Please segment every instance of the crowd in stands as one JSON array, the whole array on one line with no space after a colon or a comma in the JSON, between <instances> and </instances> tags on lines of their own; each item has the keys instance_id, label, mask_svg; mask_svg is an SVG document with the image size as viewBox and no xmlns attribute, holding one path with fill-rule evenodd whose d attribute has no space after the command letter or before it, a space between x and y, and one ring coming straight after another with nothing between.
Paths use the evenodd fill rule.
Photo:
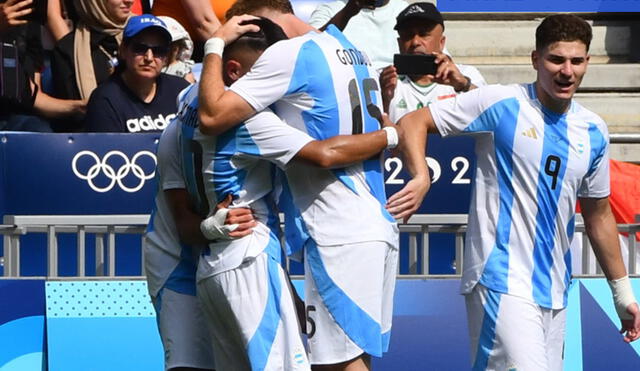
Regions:
<instances>
[{"instance_id":1,"label":"crowd in stands","mask_svg":"<svg viewBox=\"0 0 640 371\"><path fill-rule=\"evenodd\" d=\"M224 21L224 14L234 0L0 0L0 38L3 44L3 57L15 57L15 68L5 63L1 66L3 75L19 76L15 79L4 79L1 87L0 130L11 131L61 132L134 132L161 131L176 112L175 99L183 87L196 81L202 57L204 43ZM381 75L385 104L392 111L405 106L406 98L402 94L413 86L417 91L420 106L448 92L456 93L485 83L474 67L454 65L444 46L444 25L443 20L423 18L421 26L404 33L404 39L399 39L396 18L409 4L403 0L334 0L320 3L309 19L311 25L321 30L332 24L344 31L345 35L363 50ZM454 80L424 76L398 76L393 66L393 55L399 53L439 53L439 62L451 63ZM153 32L144 32L142 36L127 37L127 28L134 16L151 12L167 31L154 44L148 39ZM410 45L422 39L432 40L422 46ZM438 85L444 85L450 90L432 89ZM439 15L438 10L431 6L428 12ZM422 34L413 39L414 30ZM396 89L401 92L392 101ZM181 81L166 75L176 75Z\"/></svg>"}]
</instances>

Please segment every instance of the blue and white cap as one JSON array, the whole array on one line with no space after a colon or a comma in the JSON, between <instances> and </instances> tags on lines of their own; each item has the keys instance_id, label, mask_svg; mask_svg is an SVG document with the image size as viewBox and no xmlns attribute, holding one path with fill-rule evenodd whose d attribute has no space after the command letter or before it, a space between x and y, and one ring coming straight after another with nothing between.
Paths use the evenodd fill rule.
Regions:
<instances>
[{"instance_id":1,"label":"blue and white cap","mask_svg":"<svg viewBox=\"0 0 640 371\"><path fill-rule=\"evenodd\" d=\"M158 30L167 41L167 44L171 43L172 38L171 34L166 25L162 20L157 17L150 14L143 14L143 15L131 17L128 21L125 27L123 36L125 40L130 39L134 37L142 31L152 27Z\"/></svg>"}]
</instances>

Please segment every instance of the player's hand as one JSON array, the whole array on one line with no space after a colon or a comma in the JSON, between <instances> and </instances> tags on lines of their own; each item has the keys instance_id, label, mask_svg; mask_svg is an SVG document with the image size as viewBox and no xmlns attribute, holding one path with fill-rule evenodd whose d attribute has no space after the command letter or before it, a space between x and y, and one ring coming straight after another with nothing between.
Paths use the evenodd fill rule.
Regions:
<instances>
[{"instance_id":1,"label":"player's hand","mask_svg":"<svg viewBox=\"0 0 640 371\"><path fill-rule=\"evenodd\" d=\"M0 5L0 33L8 30L9 28L26 24L27 22L24 17L33 12L32 4L33 0L8 0Z\"/></svg>"},{"instance_id":2,"label":"player's hand","mask_svg":"<svg viewBox=\"0 0 640 371\"><path fill-rule=\"evenodd\" d=\"M423 177L415 177L408 182L401 190L390 197L387 202L386 208L392 215L395 219L402 219L405 224L409 219L417 210L420 206L426 194L430 187L431 183L430 177L427 175Z\"/></svg>"},{"instance_id":3,"label":"player's hand","mask_svg":"<svg viewBox=\"0 0 640 371\"><path fill-rule=\"evenodd\" d=\"M620 333L624 335L623 340L628 343L637 340L640 336L640 310L637 303L632 303L627 308L627 313L631 315L633 319L621 320L622 326L621 325Z\"/></svg>"},{"instance_id":4,"label":"player's hand","mask_svg":"<svg viewBox=\"0 0 640 371\"><path fill-rule=\"evenodd\" d=\"M220 38L225 41L225 45L228 45L239 38L239 37L248 32L257 32L260 30L259 26L252 24L241 24L245 21L257 19L259 18L251 15L243 14L245 15L235 16L230 19L220 27L216 31L213 36Z\"/></svg>"},{"instance_id":5,"label":"player's hand","mask_svg":"<svg viewBox=\"0 0 640 371\"><path fill-rule=\"evenodd\" d=\"M228 233L228 236L232 238L240 238L248 235L252 233L252 230L257 224L253 216L253 211L249 208L244 207L240 208L234 208L228 209L224 223L227 226L237 225L237 227ZM216 210L227 209L231 204L233 199L229 193L225 199L216 206Z\"/></svg>"},{"instance_id":6,"label":"player's hand","mask_svg":"<svg viewBox=\"0 0 640 371\"><path fill-rule=\"evenodd\" d=\"M384 68L380 73L379 80L383 102L384 111L388 113L388 108L391 101L393 99L398 79L398 75L395 67L392 65Z\"/></svg>"},{"instance_id":7,"label":"player's hand","mask_svg":"<svg viewBox=\"0 0 640 371\"><path fill-rule=\"evenodd\" d=\"M435 56L435 62L437 66L437 71L432 80L437 83L452 86L456 91L460 91L467 85L467 77L461 73L456 65L448 55L440 52L435 52L431 53Z\"/></svg>"}]
</instances>

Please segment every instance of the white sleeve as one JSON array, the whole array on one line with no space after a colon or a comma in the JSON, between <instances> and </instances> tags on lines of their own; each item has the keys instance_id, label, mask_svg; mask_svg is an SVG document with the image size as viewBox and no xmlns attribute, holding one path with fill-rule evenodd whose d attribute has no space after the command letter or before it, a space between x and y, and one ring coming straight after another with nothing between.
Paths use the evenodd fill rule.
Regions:
<instances>
[{"instance_id":1,"label":"white sleeve","mask_svg":"<svg viewBox=\"0 0 640 371\"><path fill-rule=\"evenodd\" d=\"M494 131L500 121L498 117L509 109L509 103L517 104L517 98L513 95L513 86L490 85L435 102L429 106L435 124L442 137L463 132L473 133Z\"/></svg>"},{"instance_id":2,"label":"white sleeve","mask_svg":"<svg viewBox=\"0 0 640 371\"><path fill-rule=\"evenodd\" d=\"M246 121L240 129L239 135L236 136L236 148L238 152L259 157L274 163L281 168L285 168L289 162L298 152L302 148L314 139L307 134L286 124L270 110L268 109L258 113ZM247 133L243 133L244 129Z\"/></svg>"},{"instance_id":3,"label":"white sleeve","mask_svg":"<svg viewBox=\"0 0 640 371\"><path fill-rule=\"evenodd\" d=\"M157 168L159 185L162 190L186 188L183 176L182 167L182 163L180 160L180 153L178 130L180 126L177 121L173 121L165 129L160 138L157 153Z\"/></svg>"},{"instance_id":4,"label":"white sleeve","mask_svg":"<svg viewBox=\"0 0 640 371\"><path fill-rule=\"evenodd\" d=\"M317 7L312 13L309 19L308 23L315 28L319 28L323 26L341 9L347 4L343 1L335 1L328 3L323 3L317 6Z\"/></svg>"},{"instance_id":5,"label":"white sleeve","mask_svg":"<svg viewBox=\"0 0 640 371\"><path fill-rule=\"evenodd\" d=\"M606 125L605 123L598 128L594 126L590 130L591 134L590 159L589 169L586 175L583 179L578 192L578 197L587 198L602 198L610 195L610 172L608 131Z\"/></svg>"},{"instance_id":6,"label":"white sleeve","mask_svg":"<svg viewBox=\"0 0 640 371\"><path fill-rule=\"evenodd\" d=\"M299 46L298 40L283 40L272 45L260 56L249 72L240 79L230 86L230 90L239 95L253 107L256 112L260 112L275 102L291 92L304 85L306 80L296 79L292 81L292 76L296 63Z\"/></svg>"},{"instance_id":7,"label":"white sleeve","mask_svg":"<svg viewBox=\"0 0 640 371\"><path fill-rule=\"evenodd\" d=\"M469 65L457 65L460 71L463 75L468 77L471 81L471 83L477 87L488 85L480 72L477 68Z\"/></svg>"}]
</instances>

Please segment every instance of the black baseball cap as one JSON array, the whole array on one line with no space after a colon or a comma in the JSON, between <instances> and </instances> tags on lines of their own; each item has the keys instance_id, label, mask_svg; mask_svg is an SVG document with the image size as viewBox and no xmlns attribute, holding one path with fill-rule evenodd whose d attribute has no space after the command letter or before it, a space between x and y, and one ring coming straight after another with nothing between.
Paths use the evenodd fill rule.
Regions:
<instances>
[{"instance_id":1,"label":"black baseball cap","mask_svg":"<svg viewBox=\"0 0 640 371\"><path fill-rule=\"evenodd\" d=\"M418 19L432 22L441 25L444 29L444 22L441 14L434 4L426 2L418 2L410 5L400 12L396 19L396 24L394 28L396 30L400 29L402 24L411 19Z\"/></svg>"}]
</instances>

